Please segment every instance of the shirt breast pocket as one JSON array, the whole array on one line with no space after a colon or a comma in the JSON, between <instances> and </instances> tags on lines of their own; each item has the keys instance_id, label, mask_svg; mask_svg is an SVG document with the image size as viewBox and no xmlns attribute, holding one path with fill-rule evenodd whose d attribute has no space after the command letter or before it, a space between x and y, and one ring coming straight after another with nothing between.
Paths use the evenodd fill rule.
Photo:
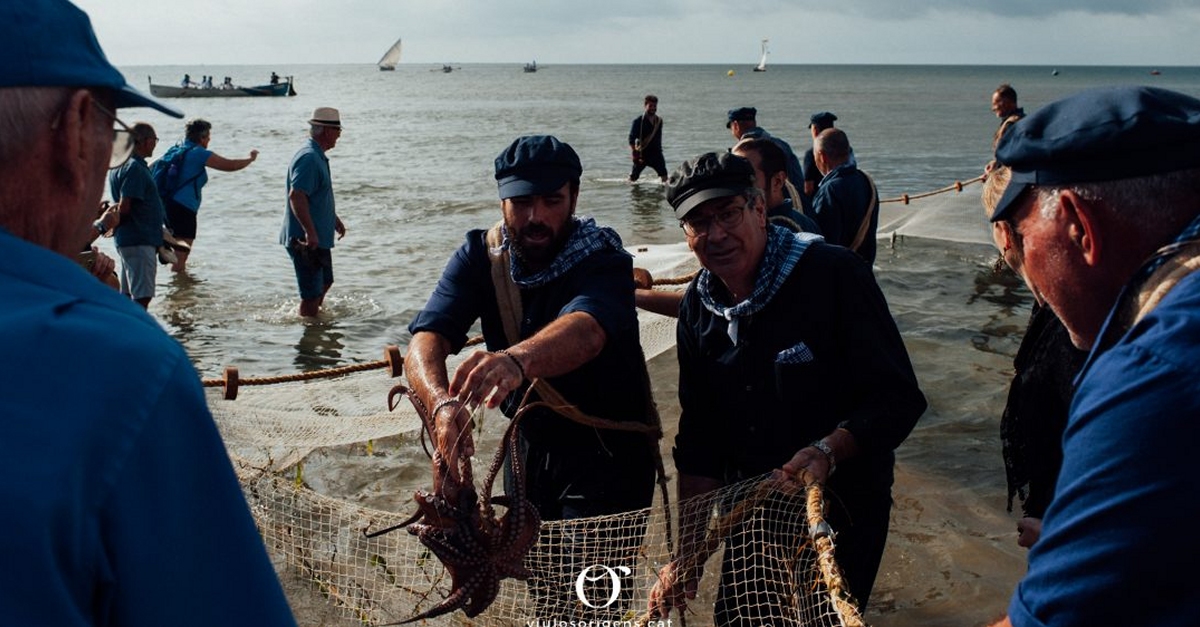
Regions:
<instances>
[{"instance_id":1,"label":"shirt breast pocket","mask_svg":"<svg viewBox=\"0 0 1200 627\"><path fill-rule=\"evenodd\" d=\"M811 348L804 342L800 342L776 354L774 365L774 373L776 393L781 402L790 403L805 401L812 402L820 387L818 372L820 363Z\"/></svg>"}]
</instances>

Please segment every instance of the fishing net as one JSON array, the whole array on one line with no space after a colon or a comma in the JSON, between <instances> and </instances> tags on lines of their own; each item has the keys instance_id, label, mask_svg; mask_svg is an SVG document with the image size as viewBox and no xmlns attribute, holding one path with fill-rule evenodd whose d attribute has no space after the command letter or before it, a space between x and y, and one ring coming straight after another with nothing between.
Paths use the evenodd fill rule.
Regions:
<instances>
[{"instance_id":1,"label":"fishing net","mask_svg":"<svg viewBox=\"0 0 1200 627\"><path fill-rule=\"evenodd\" d=\"M367 504L352 490L320 490L314 466L327 463L408 466L412 486L429 487L431 466L420 451L421 420L408 402L387 411L387 392L399 381L386 366L397 358L395 353L381 362L349 368L335 377L307 375L242 380L227 371L225 380L206 381L209 402L268 550L285 579L303 581L349 618L367 625L395 624L438 605L451 593L451 576L438 558L405 529L369 535L400 523L416 510L408 488L389 509ZM611 516L541 523L536 544L523 560L532 575L528 580L504 579L494 603L472 620L458 610L420 624L521 625L591 625L673 624L645 614L660 569L677 557L680 564L704 567L697 598L689 602L683 621L677 610L670 618L680 624L714 624L714 613L770 625L861 625L832 556L834 535L822 519L821 487L763 478L726 487L695 501L670 503L664 489L648 509ZM694 257L683 247L666 246L635 250L637 266L650 268L657 277L683 277L694 269ZM674 346L676 320L644 312L639 317L643 348L647 361ZM481 451L495 451L507 421L497 416L480 420L475 442ZM400 464L382 449L413 450L412 463ZM665 289L683 289L682 281L662 278ZM448 363L452 371L470 348ZM691 513L680 528L679 510Z\"/></svg>"}]
</instances>

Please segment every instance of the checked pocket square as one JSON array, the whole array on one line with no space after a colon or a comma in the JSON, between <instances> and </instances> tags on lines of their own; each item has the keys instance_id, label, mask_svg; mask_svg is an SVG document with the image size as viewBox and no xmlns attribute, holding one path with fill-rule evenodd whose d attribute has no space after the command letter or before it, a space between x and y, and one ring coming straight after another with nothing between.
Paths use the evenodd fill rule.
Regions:
<instances>
[{"instance_id":1,"label":"checked pocket square","mask_svg":"<svg viewBox=\"0 0 1200 627\"><path fill-rule=\"evenodd\" d=\"M776 363L788 364L807 363L814 361L815 358L810 348L804 342L800 342L795 345L778 353L776 357Z\"/></svg>"}]
</instances>

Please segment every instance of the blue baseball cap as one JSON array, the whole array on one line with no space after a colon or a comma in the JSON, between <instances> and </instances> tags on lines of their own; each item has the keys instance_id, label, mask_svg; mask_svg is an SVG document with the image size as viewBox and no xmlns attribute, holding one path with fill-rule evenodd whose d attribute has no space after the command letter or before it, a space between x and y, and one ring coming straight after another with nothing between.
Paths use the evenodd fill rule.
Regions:
<instances>
[{"instance_id":1,"label":"blue baseball cap","mask_svg":"<svg viewBox=\"0 0 1200 627\"><path fill-rule=\"evenodd\" d=\"M1035 185L1063 185L1146 176L1200 166L1200 99L1156 87L1128 86L1093 89L1081 92L1050 104L1014 124L998 143L996 160L1012 169L1012 177L990 217L992 222L1005 219L1025 191Z\"/></svg>"},{"instance_id":2,"label":"blue baseball cap","mask_svg":"<svg viewBox=\"0 0 1200 627\"><path fill-rule=\"evenodd\" d=\"M673 209L676 218L682 220L692 210L706 201L743 194L747 188L755 187L755 171L753 166L746 158L727 152L723 153L707 152L684 162L672 172L667 182L666 199Z\"/></svg>"},{"instance_id":3,"label":"blue baseball cap","mask_svg":"<svg viewBox=\"0 0 1200 627\"><path fill-rule=\"evenodd\" d=\"M495 159L495 173L500 199L543 194L557 190L569 182L578 180L582 172L582 165L576 152L567 144L550 135L536 135L518 138Z\"/></svg>"},{"instance_id":4,"label":"blue baseball cap","mask_svg":"<svg viewBox=\"0 0 1200 627\"><path fill-rule=\"evenodd\" d=\"M729 128L734 121L751 121L756 120L757 109L753 107L739 107L741 108L730 109L727 114L727 122L726 127Z\"/></svg>"},{"instance_id":5,"label":"blue baseball cap","mask_svg":"<svg viewBox=\"0 0 1200 627\"><path fill-rule=\"evenodd\" d=\"M109 63L98 42L87 14L66 0L7 0L0 3L0 87L81 87L112 89L116 108L133 107L149 107L177 118L183 118L183 113L148 96L129 86L120 72Z\"/></svg>"}]
</instances>

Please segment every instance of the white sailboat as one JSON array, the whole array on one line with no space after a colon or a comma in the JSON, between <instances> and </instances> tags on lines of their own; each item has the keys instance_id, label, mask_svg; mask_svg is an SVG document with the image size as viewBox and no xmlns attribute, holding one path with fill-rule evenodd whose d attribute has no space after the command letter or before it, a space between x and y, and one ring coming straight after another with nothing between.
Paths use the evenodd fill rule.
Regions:
<instances>
[{"instance_id":1,"label":"white sailboat","mask_svg":"<svg viewBox=\"0 0 1200 627\"><path fill-rule=\"evenodd\" d=\"M766 72L767 49L768 39L765 38L761 40L761 57L759 63L752 70L756 72Z\"/></svg>"},{"instance_id":2,"label":"white sailboat","mask_svg":"<svg viewBox=\"0 0 1200 627\"><path fill-rule=\"evenodd\" d=\"M379 71L394 71L397 64L399 63L401 55L401 39L397 39L397 41L392 45L378 62Z\"/></svg>"}]
</instances>

